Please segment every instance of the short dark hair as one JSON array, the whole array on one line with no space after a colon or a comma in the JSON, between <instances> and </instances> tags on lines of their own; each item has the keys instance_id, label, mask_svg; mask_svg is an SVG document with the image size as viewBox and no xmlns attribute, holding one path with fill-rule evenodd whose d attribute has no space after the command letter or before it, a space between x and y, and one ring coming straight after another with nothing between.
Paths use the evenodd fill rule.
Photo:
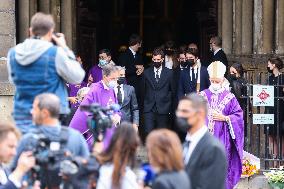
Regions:
<instances>
[{"instance_id":1,"label":"short dark hair","mask_svg":"<svg viewBox=\"0 0 284 189\"><path fill-rule=\"evenodd\" d=\"M137 44L142 42L142 40L140 36L136 34L132 34L129 39L129 46L133 46Z\"/></svg>"},{"instance_id":2,"label":"short dark hair","mask_svg":"<svg viewBox=\"0 0 284 189\"><path fill-rule=\"evenodd\" d=\"M244 73L244 69L241 63L234 63L234 65L233 63L231 67L235 68L236 70L240 75L242 77Z\"/></svg>"},{"instance_id":3,"label":"short dark hair","mask_svg":"<svg viewBox=\"0 0 284 189\"><path fill-rule=\"evenodd\" d=\"M60 112L60 100L55 94L49 93L43 93L41 94L36 96L35 99L38 100L38 107L40 110L45 109L49 111L50 117L55 118L59 118Z\"/></svg>"},{"instance_id":4,"label":"short dark hair","mask_svg":"<svg viewBox=\"0 0 284 189\"><path fill-rule=\"evenodd\" d=\"M192 48L187 48L186 53L186 54L190 54L196 57L199 57L199 54L198 49Z\"/></svg>"},{"instance_id":5,"label":"short dark hair","mask_svg":"<svg viewBox=\"0 0 284 189\"><path fill-rule=\"evenodd\" d=\"M103 54L104 52L107 56L111 56L111 51L108 49L101 49L99 52L99 54Z\"/></svg>"},{"instance_id":6,"label":"short dark hair","mask_svg":"<svg viewBox=\"0 0 284 189\"><path fill-rule=\"evenodd\" d=\"M216 46L221 47L222 47L222 38L218 36L212 36L211 39L215 44Z\"/></svg>"},{"instance_id":7,"label":"short dark hair","mask_svg":"<svg viewBox=\"0 0 284 189\"><path fill-rule=\"evenodd\" d=\"M52 15L48 14L44 14L44 13L39 12L32 16L31 21L31 27L32 33L36 36L41 37L46 35L51 29L55 27L55 24Z\"/></svg>"},{"instance_id":8,"label":"short dark hair","mask_svg":"<svg viewBox=\"0 0 284 189\"><path fill-rule=\"evenodd\" d=\"M186 100L191 102L192 104L193 109L197 110L199 109L203 109L205 112L207 116L208 110L208 103L206 99L202 96L196 93L191 93L184 96L179 100L181 101Z\"/></svg>"},{"instance_id":9,"label":"short dark hair","mask_svg":"<svg viewBox=\"0 0 284 189\"><path fill-rule=\"evenodd\" d=\"M10 123L5 122L7 123L2 122L4 123L0 123L0 142L1 142L6 139L8 133L10 133L10 132L15 134L18 140L20 139L21 135L20 131L12 124Z\"/></svg>"},{"instance_id":10,"label":"short dark hair","mask_svg":"<svg viewBox=\"0 0 284 189\"><path fill-rule=\"evenodd\" d=\"M161 55L162 59L164 56L164 51L160 48L155 48L153 51L152 55L154 56Z\"/></svg>"},{"instance_id":11,"label":"short dark hair","mask_svg":"<svg viewBox=\"0 0 284 189\"><path fill-rule=\"evenodd\" d=\"M167 41L166 41L164 45L164 48L167 49L175 49L175 42L171 40Z\"/></svg>"},{"instance_id":12,"label":"short dark hair","mask_svg":"<svg viewBox=\"0 0 284 189\"><path fill-rule=\"evenodd\" d=\"M278 57L274 58L269 58L268 61L272 63L270 64L275 64L276 68L278 68L280 71L283 67L283 61Z\"/></svg>"}]
</instances>

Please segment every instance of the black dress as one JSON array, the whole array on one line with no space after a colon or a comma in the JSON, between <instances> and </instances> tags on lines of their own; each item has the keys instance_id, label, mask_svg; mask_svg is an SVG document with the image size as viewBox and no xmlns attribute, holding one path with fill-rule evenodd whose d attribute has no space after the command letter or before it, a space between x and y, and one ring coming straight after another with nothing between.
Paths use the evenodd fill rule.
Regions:
<instances>
[{"instance_id":1,"label":"black dress","mask_svg":"<svg viewBox=\"0 0 284 189\"><path fill-rule=\"evenodd\" d=\"M279 122L279 131L281 136L284 136L284 100L282 99L277 98L280 97L284 97L283 86L276 86L279 85L284 85L284 75L282 74L276 77L272 74L269 78L268 84L270 85L274 85L274 94L275 98L274 103L274 107L266 107L265 112L267 114L274 114L274 124L269 126L269 135L273 135L276 136L277 134L277 125Z\"/></svg>"}]
</instances>

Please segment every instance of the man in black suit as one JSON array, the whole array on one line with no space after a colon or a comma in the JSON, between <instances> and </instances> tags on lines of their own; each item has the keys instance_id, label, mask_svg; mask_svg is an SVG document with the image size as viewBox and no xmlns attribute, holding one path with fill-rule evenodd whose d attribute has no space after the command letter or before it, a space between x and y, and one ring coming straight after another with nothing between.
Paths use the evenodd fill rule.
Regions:
<instances>
[{"instance_id":1,"label":"man in black suit","mask_svg":"<svg viewBox=\"0 0 284 189\"><path fill-rule=\"evenodd\" d=\"M129 41L129 48L119 56L118 62L118 66L119 65L126 68L126 77L127 83L135 88L135 90L139 106L139 108L142 108L143 104L143 95L142 97L143 91L141 91L142 74L144 70L144 67L142 58L138 51L141 46L142 42L142 40L139 35L134 34L130 36Z\"/></svg>"},{"instance_id":2,"label":"man in black suit","mask_svg":"<svg viewBox=\"0 0 284 189\"><path fill-rule=\"evenodd\" d=\"M212 36L214 37L211 37L210 42L210 50L213 54L213 56L209 64L210 64L215 61L219 61L223 63L227 68L228 70L228 61L225 53L222 49L222 41L221 37L216 36Z\"/></svg>"},{"instance_id":3,"label":"man in black suit","mask_svg":"<svg viewBox=\"0 0 284 189\"><path fill-rule=\"evenodd\" d=\"M117 82L118 84L114 89L118 102L121 107L122 117L121 116L121 121L127 121L133 123L134 128L138 130L139 122L139 112L137 100L134 87L126 84L125 73L125 68L120 66L116 66L119 72L119 77Z\"/></svg>"},{"instance_id":4,"label":"man in black suit","mask_svg":"<svg viewBox=\"0 0 284 189\"><path fill-rule=\"evenodd\" d=\"M172 70L162 66L164 59L164 53L162 49L157 48L153 51L152 60L153 65L145 70L144 75L144 86L145 90L144 107L144 113L145 133L147 134L156 128L167 128L169 124L169 119L172 108L172 101L173 85Z\"/></svg>"},{"instance_id":5,"label":"man in black suit","mask_svg":"<svg viewBox=\"0 0 284 189\"><path fill-rule=\"evenodd\" d=\"M16 151L18 140L20 136L19 131L13 126L9 124L5 124L4 123L0 124L0 189L14 189L21 188L21 185L22 179L26 172L28 172L35 164L35 159L32 155L32 152L24 152L21 154L19 159L17 165L16 169L10 174L8 174L6 170L3 168L3 164L7 164L8 163L13 159L16 154Z\"/></svg>"},{"instance_id":6,"label":"man in black suit","mask_svg":"<svg viewBox=\"0 0 284 189\"><path fill-rule=\"evenodd\" d=\"M186 57L188 64L188 70L184 71L181 75L179 81L178 95L179 99L186 95L187 94L194 92L199 92L203 90L208 88L210 85L209 77L208 72L206 67L202 66L202 65L199 58L198 57L198 50L193 48L189 48L186 52Z\"/></svg>"},{"instance_id":7,"label":"man in black suit","mask_svg":"<svg viewBox=\"0 0 284 189\"><path fill-rule=\"evenodd\" d=\"M185 141L183 145L184 149L184 155L185 169L192 183L192 188L205 189L225 189L225 183L227 168L227 162L224 147L218 140L207 131L207 127L205 124L205 120L207 116L207 101L201 96L195 93L191 93L180 100L176 113L177 118L176 120L178 127L182 130L187 131L187 135Z\"/></svg>"}]
</instances>

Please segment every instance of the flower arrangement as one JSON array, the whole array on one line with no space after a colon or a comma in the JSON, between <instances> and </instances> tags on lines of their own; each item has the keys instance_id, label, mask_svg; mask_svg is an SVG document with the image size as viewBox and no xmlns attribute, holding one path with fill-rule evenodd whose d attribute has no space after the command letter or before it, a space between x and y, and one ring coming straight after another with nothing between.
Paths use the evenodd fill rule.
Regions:
<instances>
[{"instance_id":1,"label":"flower arrangement","mask_svg":"<svg viewBox=\"0 0 284 189\"><path fill-rule=\"evenodd\" d=\"M269 185L275 188L278 188L283 189L284 187L284 172L280 167L280 170L273 170L269 172L265 173L265 172L263 173L268 180Z\"/></svg>"},{"instance_id":2,"label":"flower arrangement","mask_svg":"<svg viewBox=\"0 0 284 189\"><path fill-rule=\"evenodd\" d=\"M258 171L257 166L251 163L252 162L248 159L246 158L242 160L242 177L249 177L257 173Z\"/></svg>"}]
</instances>

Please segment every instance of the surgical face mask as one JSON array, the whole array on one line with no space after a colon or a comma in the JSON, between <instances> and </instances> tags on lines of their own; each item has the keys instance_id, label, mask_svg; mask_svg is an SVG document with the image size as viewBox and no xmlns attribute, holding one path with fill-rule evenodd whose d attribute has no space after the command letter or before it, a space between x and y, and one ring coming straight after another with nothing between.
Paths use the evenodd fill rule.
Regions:
<instances>
[{"instance_id":1,"label":"surgical face mask","mask_svg":"<svg viewBox=\"0 0 284 189\"><path fill-rule=\"evenodd\" d=\"M185 133L189 131L192 127L189 123L188 125L188 118L182 117L176 117L176 124L179 130Z\"/></svg>"},{"instance_id":2,"label":"surgical face mask","mask_svg":"<svg viewBox=\"0 0 284 189\"><path fill-rule=\"evenodd\" d=\"M188 66L188 62L186 61L184 62L180 62L180 64L183 68Z\"/></svg>"},{"instance_id":3,"label":"surgical face mask","mask_svg":"<svg viewBox=\"0 0 284 189\"><path fill-rule=\"evenodd\" d=\"M102 66L104 66L108 64L107 60L101 60L100 58L99 63L99 65Z\"/></svg>"},{"instance_id":4,"label":"surgical face mask","mask_svg":"<svg viewBox=\"0 0 284 189\"><path fill-rule=\"evenodd\" d=\"M195 63L194 59L188 59L187 61L189 66L193 66Z\"/></svg>"},{"instance_id":5,"label":"surgical face mask","mask_svg":"<svg viewBox=\"0 0 284 189\"><path fill-rule=\"evenodd\" d=\"M210 46L210 51L213 52L214 52L214 50L212 46Z\"/></svg>"},{"instance_id":6,"label":"surgical face mask","mask_svg":"<svg viewBox=\"0 0 284 189\"><path fill-rule=\"evenodd\" d=\"M117 82L119 85L124 84L125 84L126 80L125 77L119 77L118 81Z\"/></svg>"},{"instance_id":7,"label":"surgical face mask","mask_svg":"<svg viewBox=\"0 0 284 189\"><path fill-rule=\"evenodd\" d=\"M211 83L211 88L215 91L217 91L221 89L222 88L221 84Z\"/></svg>"},{"instance_id":8,"label":"surgical face mask","mask_svg":"<svg viewBox=\"0 0 284 189\"><path fill-rule=\"evenodd\" d=\"M270 69L270 67L267 67L268 74L269 73L273 73L273 70Z\"/></svg>"},{"instance_id":9,"label":"surgical face mask","mask_svg":"<svg viewBox=\"0 0 284 189\"><path fill-rule=\"evenodd\" d=\"M162 62L154 62L153 60L153 63L154 67L159 68L162 64Z\"/></svg>"},{"instance_id":10,"label":"surgical face mask","mask_svg":"<svg viewBox=\"0 0 284 189\"><path fill-rule=\"evenodd\" d=\"M107 86L112 89L116 87L117 85L117 81L115 80L111 80L108 84Z\"/></svg>"}]
</instances>

